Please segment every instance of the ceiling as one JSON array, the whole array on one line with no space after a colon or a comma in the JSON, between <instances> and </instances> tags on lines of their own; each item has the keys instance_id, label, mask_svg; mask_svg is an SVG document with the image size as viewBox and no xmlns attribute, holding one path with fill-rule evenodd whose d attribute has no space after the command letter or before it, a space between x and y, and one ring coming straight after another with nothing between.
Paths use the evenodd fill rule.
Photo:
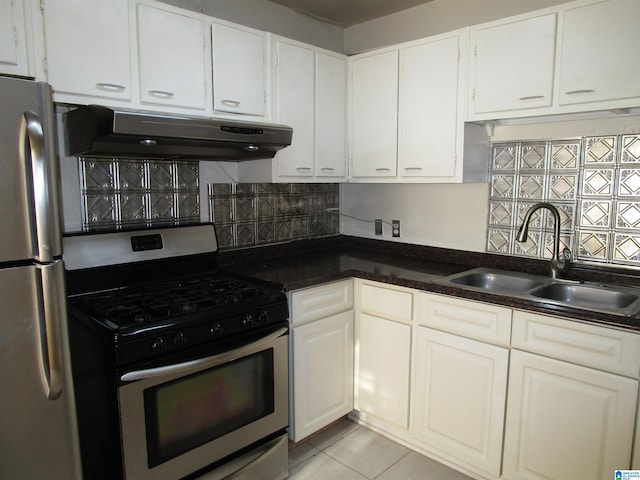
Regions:
<instances>
[{"instance_id":1,"label":"ceiling","mask_svg":"<svg viewBox=\"0 0 640 480\"><path fill-rule=\"evenodd\" d=\"M345 27L361 23L426 3L433 0L269 0L275 3L290 8L297 12L336 26Z\"/></svg>"}]
</instances>

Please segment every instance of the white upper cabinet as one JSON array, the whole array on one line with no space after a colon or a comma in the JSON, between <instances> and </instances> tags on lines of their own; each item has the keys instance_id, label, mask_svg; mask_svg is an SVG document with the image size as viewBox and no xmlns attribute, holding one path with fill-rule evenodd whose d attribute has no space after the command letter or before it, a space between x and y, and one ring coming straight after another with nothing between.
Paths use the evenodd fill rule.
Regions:
<instances>
[{"instance_id":1,"label":"white upper cabinet","mask_svg":"<svg viewBox=\"0 0 640 480\"><path fill-rule=\"evenodd\" d=\"M316 156L315 173L316 177L325 177L330 181L346 180L347 176L348 131L347 126L347 57L327 52L316 52Z\"/></svg>"},{"instance_id":2,"label":"white upper cabinet","mask_svg":"<svg viewBox=\"0 0 640 480\"><path fill-rule=\"evenodd\" d=\"M486 134L479 135L477 125L464 126L464 114L466 59L468 37L467 28L353 57L351 63L351 182L437 183L459 183L465 181L486 181Z\"/></svg>"},{"instance_id":3,"label":"white upper cabinet","mask_svg":"<svg viewBox=\"0 0 640 480\"><path fill-rule=\"evenodd\" d=\"M500 118L502 112L525 110L551 106L552 100L555 54L557 13L550 13L529 18L517 17L513 20L495 22L472 28L472 51L470 109L471 119Z\"/></svg>"},{"instance_id":4,"label":"white upper cabinet","mask_svg":"<svg viewBox=\"0 0 640 480\"><path fill-rule=\"evenodd\" d=\"M315 126L314 128L315 106L314 81L315 73L315 54L312 48L278 40L275 45L275 50L277 66L274 81L274 120L278 123L289 125L293 128L292 144L278 153L275 161L277 165L277 175L281 177L312 177L314 172Z\"/></svg>"},{"instance_id":5,"label":"white upper cabinet","mask_svg":"<svg viewBox=\"0 0 640 480\"><path fill-rule=\"evenodd\" d=\"M129 4L127 0L111 0L107 2L100 0L43 0L44 41L47 79L53 88L55 101L82 103L82 97L95 97L115 100L120 102L132 100L132 86L130 61Z\"/></svg>"},{"instance_id":6,"label":"white upper cabinet","mask_svg":"<svg viewBox=\"0 0 640 480\"><path fill-rule=\"evenodd\" d=\"M28 33L26 24L25 10L27 3L22 1L5 1L0 2L0 73L13 75L28 76L32 74L29 62L29 58L27 44Z\"/></svg>"},{"instance_id":7,"label":"white upper cabinet","mask_svg":"<svg viewBox=\"0 0 640 480\"><path fill-rule=\"evenodd\" d=\"M136 6L137 44L140 98L141 104L162 105L188 109L205 110L207 102L207 87L205 73L207 65L205 23L201 16L189 15L187 11L163 6L155 2L148 4L139 2Z\"/></svg>"},{"instance_id":8,"label":"white upper cabinet","mask_svg":"<svg viewBox=\"0 0 640 480\"><path fill-rule=\"evenodd\" d=\"M555 7L472 27L471 42L474 53L471 63L467 120L477 121L602 111L640 107L640 80L637 74L640 69L640 56L636 50L640 40L640 3L636 0L580 0Z\"/></svg>"},{"instance_id":9,"label":"white upper cabinet","mask_svg":"<svg viewBox=\"0 0 640 480\"><path fill-rule=\"evenodd\" d=\"M221 112L262 117L266 115L265 67L267 42L266 33L216 22L211 24L213 76L213 107L216 112Z\"/></svg>"},{"instance_id":10,"label":"white upper cabinet","mask_svg":"<svg viewBox=\"0 0 640 480\"><path fill-rule=\"evenodd\" d=\"M351 64L351 178L366 177L374 178L387 177L395 177L397 173L397 131L398 109L398 50L364 54L352 57Z\"/></svg>"},{"instance_id":11,"label":"white upper cabinet","mask_svg":"<svg viewBox=\"0 0 640 480\"><path fill-rule=\"evenodd\" d=\"M456 174L457 154L460 146L458 142L463 133L462 104L463 95L460 89L463 80L460 74L460 36L454 35L443 39L411 46L400 50L399 131L398 157L399 161L399 175L403 177L452 177Z\"/></svg>"},{"instance_id":12,"label":"white upper cabinet","mask_svg":"<svg viewBox=\"0 0 640 480\"><path fill-rule=\"evenodd\" d=\"M346 56L282 38L274 38L273 44L272 109L274 122L290 125L293 129L292 145L278 153L274 162L274 180L297 182L321 181L325 178L329 181L344 181L347 177L347 124L346 107L347 63Z\"/></svg>"},{"instance_id":13,"label":"white upper cabinet","mask_svg":"<svg viewBox=\"0 0 640 480\"><path fill-rule=\"evenodd\" d=\"M640 3L636 0L611 0L568 9L564 12L560 52L559 101L560 105L566 105L627 99L640 98L640 55L637 50L640 43ZM634 105L639 106L640 102L635 101Z\"/></svg>"}]
</instances>

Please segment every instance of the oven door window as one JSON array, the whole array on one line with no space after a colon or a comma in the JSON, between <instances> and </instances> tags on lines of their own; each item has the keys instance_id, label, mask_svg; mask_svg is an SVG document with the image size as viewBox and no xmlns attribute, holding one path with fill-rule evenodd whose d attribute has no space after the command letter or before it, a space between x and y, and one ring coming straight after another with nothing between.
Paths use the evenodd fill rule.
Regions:
<instances>
[{"instance_id":1,"label":"oven door window","mask_svg":"<svg viewBox=\"0 0 640 480\"><path fill-rule=\"evenodd\" d=\"M149 388L144 390L145 420L147 434L148 468L156 466L274 412L274 393L273 348L203 371Z\"/></svg>"}]
</instances>

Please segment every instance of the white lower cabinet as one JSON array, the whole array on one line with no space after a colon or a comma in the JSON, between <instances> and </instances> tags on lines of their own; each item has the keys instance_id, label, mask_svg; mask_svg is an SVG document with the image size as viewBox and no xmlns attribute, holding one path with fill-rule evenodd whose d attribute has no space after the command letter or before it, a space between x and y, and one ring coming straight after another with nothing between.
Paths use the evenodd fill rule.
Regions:
<instances>
[{"instance_id":1,"label":"white lower cabinet","mask_svg":"<svg viewBox=\"0 0 640 480\"><path fill-rule=\"evenodd\" d=\"M640 469L640 439L638 393L640 373L640 335L634 332L449 296L356 278L291 293L292 343L292 412L290 437L297 442L353 410L359 421L476 479L543 480L598 480L612 477L614 470Z\"/></svg>"},{"instance_id":2,"label":"white lower cabinet","mask_svg":"<svg viewBox=\"0 0 640 480\"><path fill-rule=\"evenodd\" d=\"M411 326L363 313L360 317L358 340L359 353L357 387L358 391L358 410L402 428L408 428L410 370L411 352Z\"/></svg>"},{"instance_id":3,"label":"white lower cabinet","mask_svg":"<svg viewBox=\"0 0 640 480\"><path fill-rule=\"evenodd\" d=\"M292 330L290 336L291 367L290 372L290 438L296 442L301 440L347 414L353 410L354 346L353 291L351 279L292 292L290 300Z\"/></svg>"},{"instance_id":4,"label":"white lower cabinet","mask_svg":"<svg viewBox=\"0 0 640 480\"><path fill-rule=\"evenodd\" d=\"M511 309L442 295L419 293L417 323L412 390L412 415L411 430L414 437L425 450L471 470L498 477L500 473L509 358L509 346L511 331Z\"/></svg>"},{"instance_id":5,"label":"white lower cabinet","mask_svg":"<svg viewBox=\"0 0 640 480\"><path fill-rule=\"evenodd\" d=\"M511 358L505 441L503 476L509 479L556 479L595 480L612 477L615 469L629 469L633 434L638 381L537 355L513 350Z\"/></svg>"},{"instance_id":6,"label":"white lower cabinet","mask_svg":"<svg viewBox=\"0 0 640 480\"><path fill-rule=\"evenodd\" d=\"M638 388L638 336L628 332L582 324L565 319L516 311L514 319L504 446L503 479L533 479L594 480L613 477L615 470L630 469ZM630 372L634 379L611 371ZM583 356L589 363L589 367L575 363L584 363Z\"/></svg>"},{"instance_id":7,"label":"white lower cabinet","mask_svg":"<svg viewBox=\"0 0 640 480\"><path fill-rule=\"evenodd\" d=\"M409 413L411 353L414 294L412 290L366 281L357 281L356 308L357 313L356 332L357 339L355 388L356 392L356 409L365 415L373 417L394 428L408 429Z\"/></svg>"},{"instance_id":8,"label":"white lower cabinet","mask_svg":"<svg viewBox=\"0 0 640 480\"><path fill-rule=\"evenodd\" d=\"M412 414L412 428L414 436L429 449L454 461L460 461L496 476L500 474L502 440L507 383L509 349L419 326L416 334Z\"/></svg>"}]
</instances>

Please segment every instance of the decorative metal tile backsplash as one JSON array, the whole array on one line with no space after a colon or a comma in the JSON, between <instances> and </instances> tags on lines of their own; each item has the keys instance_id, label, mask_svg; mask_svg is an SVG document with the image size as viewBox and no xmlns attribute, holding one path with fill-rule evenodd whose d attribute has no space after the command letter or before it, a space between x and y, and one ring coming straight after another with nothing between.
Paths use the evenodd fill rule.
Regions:
<instances>
[{"instance_id":1,"label":"decorative metal tile backsplash","mask_svg":"<svg viewBox=\"0 0 640 480\"><path fill-rule=\"evenodd\" d=\"M83 213L83 231L113 230L159 226L200 223L199 185L199 171L197 162L158 161L142 159L110 159L86 157L79 159Z\"/></svg>"},{"instance_id":2,"label":"decorative metal tile backsplash","mask_svg":"<svg viewBox=\"0 0 640 480\"><path fill-rule=\"evenodd\" d=\"M491 186L488 227L487 251L525 256L551 258L553 218L546 210L539 210L531 224L529 241L523 244L516 241L517 232L525 213L535 202L546 201L558 206L561 214L561 247L570 248L576 260L640 267L640 135L612 135L566 140L555 140L539 142L513 142L492 144L491 153Z\"/></svg>"},{"instance_id":3,"label":"decorative metal tile backsplash","mask_svg":"<svg viewBox=\"0 0 640 480\"><path fill-rule=\"evenodd\" d=\"M293 183L281 184L259 183L213 183L208 185L208 192L211 220L215 223L219 247L225 249L245 247L339 234L339 184L301 184Z\"/></svg>"}]
</instances>

